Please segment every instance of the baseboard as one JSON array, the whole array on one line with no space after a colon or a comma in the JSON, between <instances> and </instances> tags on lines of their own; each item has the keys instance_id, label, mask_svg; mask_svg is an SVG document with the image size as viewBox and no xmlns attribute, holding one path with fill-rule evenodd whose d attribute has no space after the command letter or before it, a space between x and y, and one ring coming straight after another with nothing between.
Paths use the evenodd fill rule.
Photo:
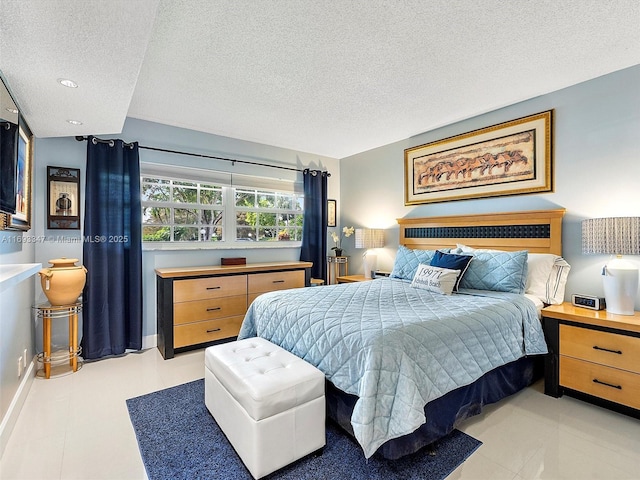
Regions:
<instances>
[{"instance_id":1,"label":"baseboard","mask_svg":"<svg viewBox=\"0 0 640 480\"><path fill-rule=\"evenodd\" d=\"M153 334L155 335L148 335L143 337L142 342L142 349L144 350L157 347L157 334Z\"/></svg>"},{"instance_id":2,"label":"baseboard","mask_svg":"<svg viewBox=\"0 0 640 480\"><path fill-rule=\"evenodd\" d=\"M5 449L23 406L36 375L36 365L33 359L24 373L22 380L0 425L0 459L3 456Z\"/></svg>"}]
</instances>

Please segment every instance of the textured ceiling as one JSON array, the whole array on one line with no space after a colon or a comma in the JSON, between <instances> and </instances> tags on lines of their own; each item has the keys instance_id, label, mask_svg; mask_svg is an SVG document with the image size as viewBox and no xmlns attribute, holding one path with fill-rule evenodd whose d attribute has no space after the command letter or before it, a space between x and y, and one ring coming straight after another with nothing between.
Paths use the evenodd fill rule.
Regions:
<instances>
[{"instance_id":1,"label":"textured ceiling","mask_svg":"<svg viewBox=\"0 0 640 480\"><path fill-rule=\"evenodd\" d=\"M460 0L134 0L0 0L0 68L35 135L43 137L120 133L126 116L339 158L357 153L640 63L640 3L636 0L552 0L548 1ZM74 79L80 88L68 89L55 82L59 77ZM69 125L68 119L83 121L83 126Z\"/></svg>"}]
</instances>

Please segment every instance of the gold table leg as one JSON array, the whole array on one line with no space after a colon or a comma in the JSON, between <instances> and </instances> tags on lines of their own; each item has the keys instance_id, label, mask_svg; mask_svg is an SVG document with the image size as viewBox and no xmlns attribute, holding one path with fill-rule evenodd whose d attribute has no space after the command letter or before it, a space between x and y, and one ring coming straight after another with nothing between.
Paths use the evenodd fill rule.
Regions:
<instances>
[{"instance_id":1,"label":"gold table leg","mask_svg":"<svg viewBox=\"0 0 640 480\"><path fill-rule=\"evenodd\" d=\"M77 326L78 319L77 310L74 308L70 308L69 311L69 363L75 373L77 370L77 354L78 332L78 324Z\"/></svg>"},{"instance_id":2,"label":"gold table leg","mask_svg":"<svg viewBox=\"0 0 640 480\"><path fill-rule=\"evenodd\" d=\"M49 311L45 311L43 317L43 362L45 378L49 380L51 373L51 315Z\"/></svg>"}]
</instances>

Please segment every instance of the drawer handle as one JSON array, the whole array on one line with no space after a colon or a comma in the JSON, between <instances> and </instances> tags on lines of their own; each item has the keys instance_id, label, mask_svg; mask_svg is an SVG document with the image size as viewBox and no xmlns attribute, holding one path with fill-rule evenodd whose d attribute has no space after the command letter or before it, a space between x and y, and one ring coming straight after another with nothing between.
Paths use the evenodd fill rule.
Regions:
<instances>
[{"instance_id":1,"label":"drawer handle","mask_svg":"<svg viewBox=\"0 0 640 480\"><path fill-rule=\"evenodd\" d=\"M220 286L217 286L213 287L206 287L206 290L216 290L221 288Z\"/></svg>"},{"instance_id":2,"label":"drawer handle","mask_svg":"<svg viewBox=\"0 0 640 480\"><path fill-rule=\"evenodd\" d=\"M214 307L210 308L207 308L206 310L207 312L212 311L216 311L221 310L221 307Z\"/></svg>"},{"instance_id":3,"label":"drawer handle","mask_svg":"<svg viewBox=\"0 0 640 480\"><path fill-rule=\"evenodd\" d=\"M608 352L622 355L622 351L618 350L613 350L600 347L596 346L593 346L593 349Z\"/></svg>"},{"instance_id":4,"label":"drawer handle","mask_svg":"<svg viewBox=\"0 0 640 480\"><path fill-rule=\"evenodd\" d=\"M284 280L275 280L271 283L283 283L286 281Z\"/></svg>"},{"instance_id":5,"label":"drawer handle","mask_svg":"<svg viewBox=\"0 0 640 480\"><path fill-rule=\"evenodd\" d=\"M599 384L622 390L622 386L618 385L615 385L600 381L597 379L593 379L593 382Z\"/></svg>"},{"instance_id":6,"label":"drawer handle","mask_svg":"<svg viewBox=\"0 0 640 480\"><path fill-rule=\"evenodd\" d=\"M221 328L214 328L216 329L211 329L206 331L206 333L213 333L221 330Z\"/></svg>"}]
</instances>

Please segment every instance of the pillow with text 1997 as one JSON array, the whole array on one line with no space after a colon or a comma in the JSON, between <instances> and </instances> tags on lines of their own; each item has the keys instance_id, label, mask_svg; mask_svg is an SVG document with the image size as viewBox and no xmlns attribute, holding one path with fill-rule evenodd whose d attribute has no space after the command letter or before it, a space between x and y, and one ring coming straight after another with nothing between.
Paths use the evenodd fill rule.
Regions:
<instances>
[{"instance_id":1,"label":"pillow with text 1997","mask_svg":"<svg viewBox=\"0 0 640 480\"><path fill-rule=\"evenodd\" d=\"M447 295L451 295L455 284L460 273L460 270L454 270L422 264L420 264L417 269L412 281L411 287L427 290L433 292Z\"/></svg>"}]
</instances>

